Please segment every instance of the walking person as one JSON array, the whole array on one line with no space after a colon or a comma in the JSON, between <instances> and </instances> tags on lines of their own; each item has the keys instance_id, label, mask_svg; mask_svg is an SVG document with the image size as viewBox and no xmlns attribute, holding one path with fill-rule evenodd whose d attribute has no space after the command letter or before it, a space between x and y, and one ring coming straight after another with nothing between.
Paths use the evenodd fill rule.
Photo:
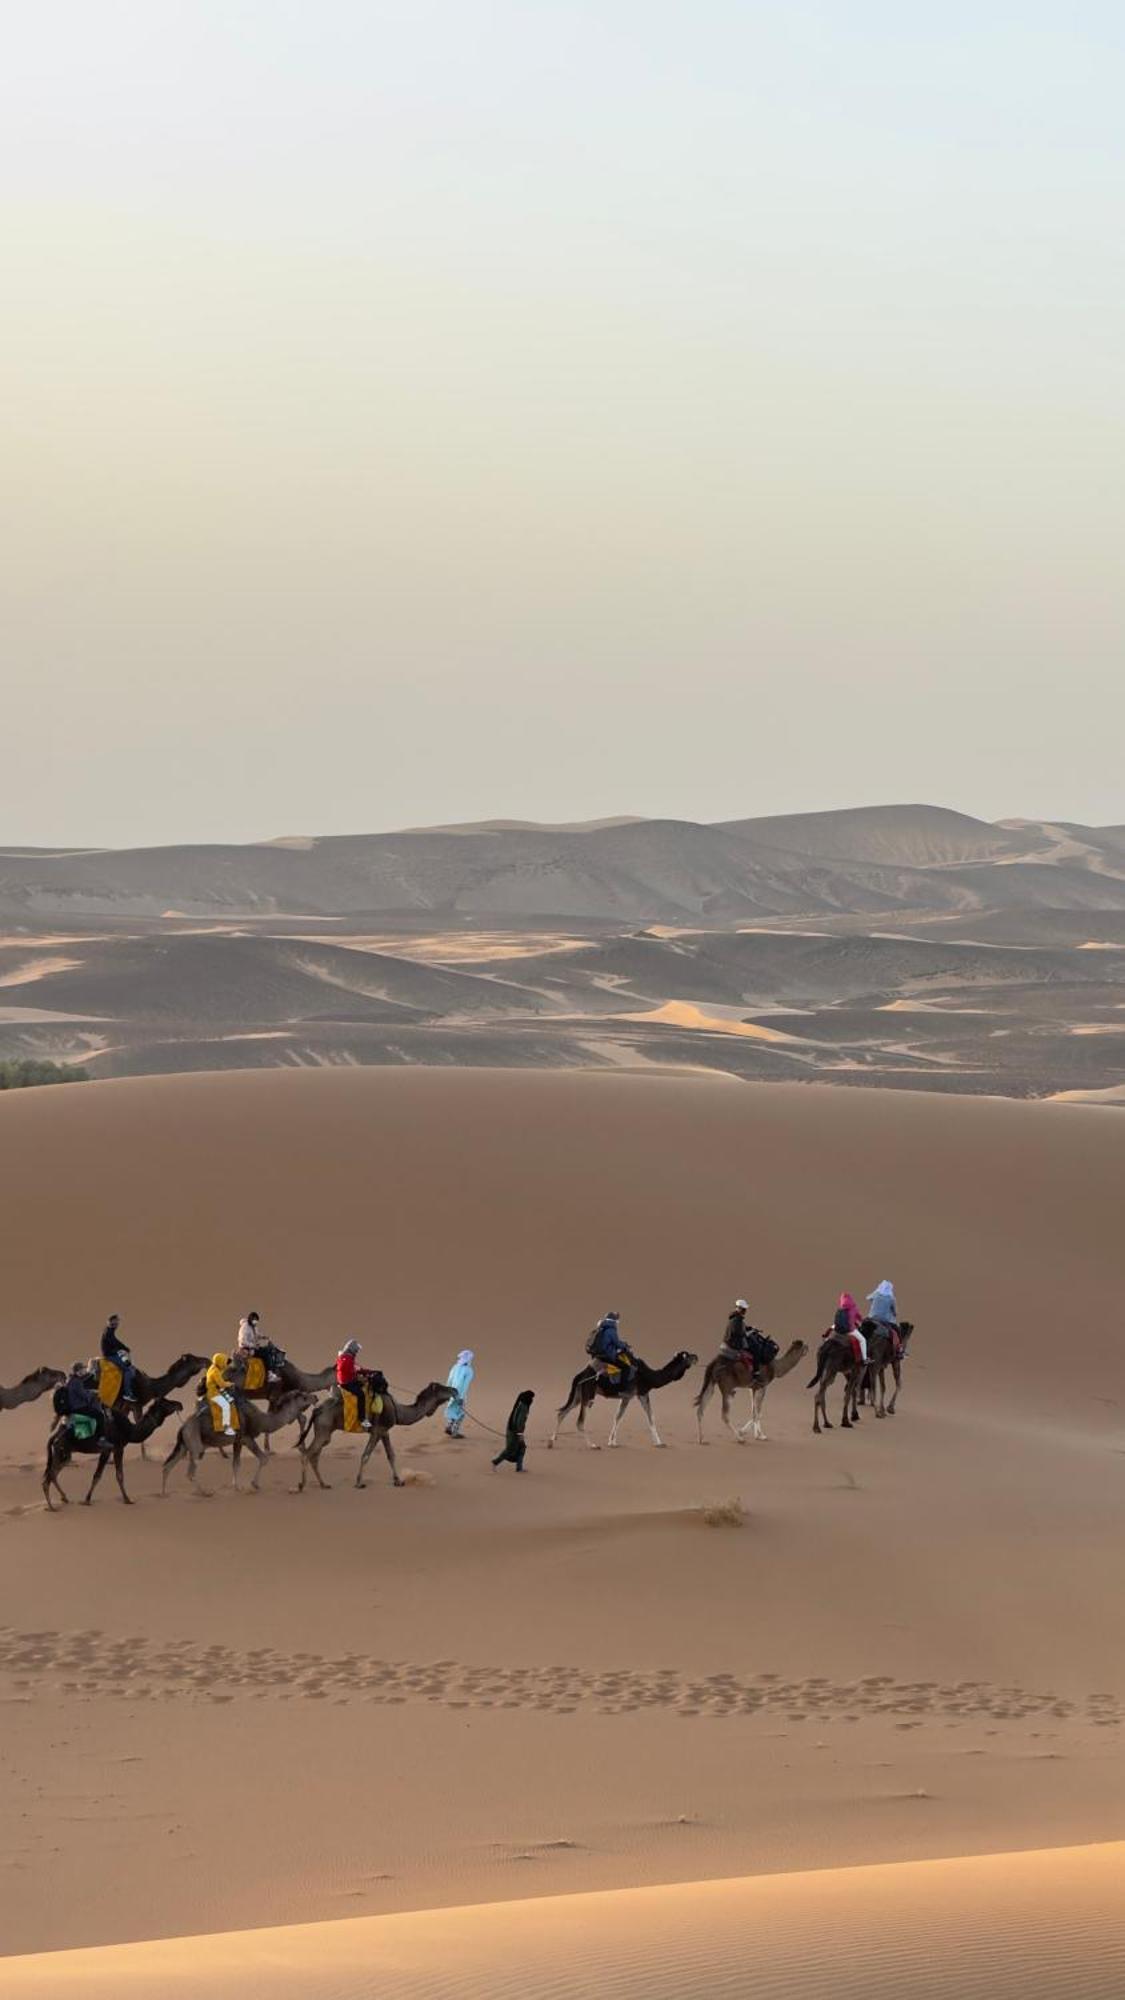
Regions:
<instances>
[{"instance_id":1,"label":"walking person","mask_svg":"<svg viewBox=\"0 0 1125 2000\"><path fill-rule=\"evenodd\" d=\"M494 1469L506 1462L514 1463L517 1473L523 1473L527 1447L524 1434L535 1391L525 1390L519 1393L513 1405L507 1421L504 1449L493 1459L492 1465Z\"/></svg>"},{"instance_id":2,"label":"walking person","mask_svg":"<svg viewBox=\"0 0 1125 2000\"><path fill-rule=\"evenodd\" d=\"M447 1377L447 1385L454 1391L453 1396L446 1406L446 1418L445 1431L447 1436L459 1439L463 1437L462 1426L467 1413L466 1406L468 1393L475 1375L473 1350L464 1349L460 1352Z\"/></svg>"}]
</instances>

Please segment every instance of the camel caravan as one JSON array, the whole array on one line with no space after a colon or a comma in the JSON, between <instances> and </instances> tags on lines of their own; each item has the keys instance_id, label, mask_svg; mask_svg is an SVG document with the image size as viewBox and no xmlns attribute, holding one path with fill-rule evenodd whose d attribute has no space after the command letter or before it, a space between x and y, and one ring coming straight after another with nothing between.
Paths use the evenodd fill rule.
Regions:
<instances>
[{"instance_id":1,"label":"camel caravan","mask_svg":"<svg viewBox=\"0 0 1125 2000\"><path fill-rule=\"evenodd\" d=\"M129 1446L141 1448L174 1415L182 1419L161 1471L161 1495L178 1467L185 1466L189 1491L209 1497L197 1475L208 1451L230 1461L232 1485L238 1489L244 1452L255 1462L249 1490L258 1493L273 1435L296 1424L300 1493L310 1480L327 1491L320 1461L337 1433L364 1438L353 1484L361 1490L372 1454L381 1447L395 1487L403 1486L391 1434L445 1413L446 1437L463 1442L474 1356L463 1349L444 1383L429 1381L413 1399L391 1386L380 1370L359 1367L360 1342L348 1340L333 1363L313 1372L301 1369L264 1333L257 1312L243 1318L234 1350L209 1356L184 1351L159 1375L140 1370L124 1342L117 1314L108 1319L98 1355L68 1371L39 1367L11 1388L0 1387L0 1410L13 1409L50 1393L53 1415L41 1488L48 1508L68 1502L59 1475L77 1459L90 1459L93 1470L83 1503L88 1505L110 1463L122 1501L130 1505L123 1462ZM914 1326L899 1318L893 1285L885 1280L869 1297L865 1315L848 1292L842 1293L832 1323L819 1341L812 1380L814 1434L829 1430L828 1395L834 1383L842 1383L841 1429L853 1429L868 1404L878 1420L895 1415ZM652 1411L652 1395L687 1376L700 1357L685 1347L656 1367L635 1353L622 1335L618 1311L605 1313L586 1342L588 1362L575 1376L546 1443L552 1449L567 1418L576 1413L576 1433L590 1449L598 1450L586 1421L601 1399L613 1406L608 1446L617 1446L622 1421L634 1402L641 1408L653 1446L664 1447ZM810 1343L796 1338L784 1349L749 1323L747 1301L738 1299L694 1401L699 1444L706 1444L703 1417L717 1394L722 1424L737 1442L764 1441L763 1410L768 1390L807 1357ZM524 1391L516 1404L527 1403L494 1466L510 1460L523 1470L522 1429L533 1392ZM742 1391L750 1398L746 1421L736 1425L731 1415ZM174 1394L195 1382L192 1406Z\"/></svg>"}]
</instances>

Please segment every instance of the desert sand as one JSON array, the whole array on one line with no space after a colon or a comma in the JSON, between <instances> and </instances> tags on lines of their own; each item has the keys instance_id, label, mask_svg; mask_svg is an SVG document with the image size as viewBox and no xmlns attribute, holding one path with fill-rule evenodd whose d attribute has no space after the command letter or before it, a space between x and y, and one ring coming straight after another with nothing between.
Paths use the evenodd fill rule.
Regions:
<instances>
[{"instance_id":1,"label":"desert sand","mask_svg":"<svg viewBox=\"0 0 1125 2000\"><path fill-rule=\"evenodd\" d=\"M393 1491L381 1458L366 1492L352 1487L357 1445L335 1440L323 1463L333 1490L296 1496L291 1432L251 1498L212 1457L202 1475L214 1498L155 1497L174 1425L127 1467L132 1509L104 1481L93 1506L47 1515L38 1490L47 1404L0 1414L1 1993L231 1991L318 1994L422 1993L515 1991L517 1965L551 1964L529 1990L634 1992L1118 1992L1121 1986L1122 1721L1120 1239L1125 1123L1104 1108L737 1084L722 1077L415 1070L147 1077L0 1098L0 1196L6 1227L0 1381L93 1350L106 1312L116 1309L143 1367L227 1343L250 1305L300 1363L321 1366L352 1332L395 1384L414 1390L475 1347L474 1417L495 1428L524 1382L538 1389L526 1478L489 1470L490 1430L450 1444L437 1421L401 1436L406 1487ZM616 1452L543 1444L595 1316L612 1305L647 1359L715 1351L735 1293L779 1340L816 1339L842 1286L865 1292L887 1275L918 1330L896 1418L813 1438L806 1362L769 1391L765 1444L732 1443L712 1409L701 1449L692 1406L702 1367L656 1397L662 1453L631 1411Z\"/></svg>"}]
</instances>

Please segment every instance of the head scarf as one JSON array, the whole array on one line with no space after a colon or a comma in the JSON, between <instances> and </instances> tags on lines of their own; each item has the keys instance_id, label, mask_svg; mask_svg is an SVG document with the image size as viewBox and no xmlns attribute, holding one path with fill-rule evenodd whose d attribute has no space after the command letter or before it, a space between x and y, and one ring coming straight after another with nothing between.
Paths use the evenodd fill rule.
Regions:
<instances>
[{"instance_id":1,"label":"head scarf","mask_svg":"<svg viewBox=\"0 0 1125 2000\"><path fill-rule=\"evenodd\" d=\"M456 1366L472 1365L474 1361L474 1354L473 1350L464 1349L458 1354Z\"/></svg>"},{"instance_id":2,"label":"head scarf","mask_svg":"<svg viewBox=\"0 0 1125 2000\"><path fill-rule=\"evenodd\" d=\"M877 1300L894 1301L894 1287L891 1281L883 1280L868 1297L868 1303L872 1304Z\"/></svg>"}]
</instances>

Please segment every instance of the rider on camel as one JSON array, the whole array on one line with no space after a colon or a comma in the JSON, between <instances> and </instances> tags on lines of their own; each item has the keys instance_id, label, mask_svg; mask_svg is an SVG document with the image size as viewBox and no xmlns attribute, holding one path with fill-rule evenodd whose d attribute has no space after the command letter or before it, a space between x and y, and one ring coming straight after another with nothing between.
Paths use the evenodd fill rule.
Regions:
<instances>
[{"instance_id":1,"label":"rider on camel","mask_svg":"<svg viewBox=\"0 0 1125 2000\"><path fill-rule=\"evenodd\" d=\"M374 1386L372 1371L359 1368L357 1358L361 1350L361 1343L353 1338L347 1341L338 1353L336 1365L336 1380L339 1388L348 1392L356 1397L360 1427L365 1430L371 1430L371 1421L368 1412L368 1389Z\"/></svg>"},{"instance_id":2,"label":"rider on camel","mask_svg":"<svg viewBox=\"0 0 1125 2000\"><path fill-rule=\"evenodd\" d=\"M109 1317L101 1337L100 1348L102 1358L120 1370L122 1378L121 1401L131 1402L136 1400L135 1387L135 1369L129 1349L125 1345L119 1334L120 1319L118 1314L112 1313Z\"/></svg>"},{"instance_id":3,"label":"rider on camel","mask_svg":"<svg viewBox=\"0 0 1125 2000\"><path fill-rule=\"evenodd\" d=\"M620 1313L614 1309L604 1315L587 1344L588 1351L593 1359L601 1364L601 1370L616 1388L626 1388L632 1380L636 1369L636 1358L620 1336Z\"/></svg>"}]
</instances>

